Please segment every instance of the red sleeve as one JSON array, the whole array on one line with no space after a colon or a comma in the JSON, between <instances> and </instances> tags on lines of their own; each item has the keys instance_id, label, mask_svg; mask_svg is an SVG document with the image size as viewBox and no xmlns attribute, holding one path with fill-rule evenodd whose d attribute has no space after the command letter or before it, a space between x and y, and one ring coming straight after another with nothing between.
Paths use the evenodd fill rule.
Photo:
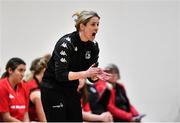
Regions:
<instances>
[{"instance_id":1,"label":"red sleeve","mask_svg":"<svg viewBox=\"0 0 180 123\"><path fill-rule=\"evenodd\" d=\"M9 106L8 102L9 98L8 96L9 96L7 91L1 83L0 87L1 85L0 90L0 112L9 112Z\"/></svg>"},{"instance_id":2,"label":"red sleeve","mask_svg":"<svg viewBox=\"0 0 180 123\"><path fill-rule=\"evenodd\" d=\"M40 90L35 80L34 79L30 81L24 83L30 94L32 92L30 91L39 90Z\"/></svg>"},{"instance_id":3,"label":"red sleeve","mask_svg":"<svg viewBox=\"0 0 180 123\"><path fill-rule=\"evenodd\" d=\"M132 117L132 114L124 111L115 106L115 91L113 88L111 91L111 94L108 105L107 107L110 112L112 113L113 117L120 119L126 120L127 121L131 121Z\"/></svg>"},{"instance_id":4,"label":"red sleeve","mask_svg":"<svg viewBox=\"0 0 180 123\"><path fill-rule=\"evenodd\" d=\"M130 110L133 116L138 116L139 115L138 111L133 107L135 106L130 105Z\"/></svg>"}]
</instances>

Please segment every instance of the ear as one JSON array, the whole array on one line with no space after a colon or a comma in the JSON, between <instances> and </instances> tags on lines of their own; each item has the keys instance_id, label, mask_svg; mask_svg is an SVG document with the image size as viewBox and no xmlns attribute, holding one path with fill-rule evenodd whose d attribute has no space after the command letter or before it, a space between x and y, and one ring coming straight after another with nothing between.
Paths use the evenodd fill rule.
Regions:
<instances>
[{"instance_id":1,"label":"ear","mask_svg":"<svg viewBox=\"0 0 180 123\"><path fill-rule=\"evenodd\" d=\"M10 68L8 68L8 71L9 75L13 73L13 70Z\"/></svg>"},{"instance_id":2,"label":"ear","mask_svg":"<svg viewBox=\"0 0 180 123\"><path fill-rule=\"evenodd\" d=\"M85 25L81 23L80 26L80 30L84 30L85 29Z\"/></svg>"}]
</instances>

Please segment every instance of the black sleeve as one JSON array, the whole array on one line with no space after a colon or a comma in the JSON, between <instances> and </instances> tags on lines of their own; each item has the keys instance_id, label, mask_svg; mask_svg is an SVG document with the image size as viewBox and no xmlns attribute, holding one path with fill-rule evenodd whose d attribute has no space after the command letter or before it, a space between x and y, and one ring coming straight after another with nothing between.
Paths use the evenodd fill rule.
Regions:
<instances>
[{"instance_id":1,"label":"black sleeve","mask_svg":"<svg viewBox=\"0 0 180 123\"><path fill-rule=\"evenodd\" d=\"M72 51L72 47L71 43L68 38L63 38L61 39L60 39L56 45L54 51L54 53L55 57L54 55L55 67L55 71L56 79L59 81L68 81L68 77L69 71L68 72L69 68L68 70L69 66L69 62L70 56L73 50Z\"/></svg>"}]
</instances>

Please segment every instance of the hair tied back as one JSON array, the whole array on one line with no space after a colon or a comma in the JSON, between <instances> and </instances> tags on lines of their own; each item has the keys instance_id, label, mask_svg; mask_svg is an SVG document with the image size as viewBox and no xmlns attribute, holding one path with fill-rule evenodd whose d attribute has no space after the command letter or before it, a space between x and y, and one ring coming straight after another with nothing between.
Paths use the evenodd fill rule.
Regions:
<instances>
[{"instance_id":1,"label":"hair tied back","mask_svg":"<svg viewBox=\"0 0 180 123\"><path fill-rule=\"evenodd\" d=\"M76 23L80 15L80 12L76 12L72 15L72 19L73 18Z\"/></svg>"}]
</instances>

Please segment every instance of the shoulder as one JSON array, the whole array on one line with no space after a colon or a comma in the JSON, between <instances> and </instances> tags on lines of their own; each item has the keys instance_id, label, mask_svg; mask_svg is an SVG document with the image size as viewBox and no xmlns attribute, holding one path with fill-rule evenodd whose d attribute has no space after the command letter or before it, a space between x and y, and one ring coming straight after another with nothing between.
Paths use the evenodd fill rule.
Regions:
<instances>
[{"instance_id":1,"label":"shoulder","mask_svg":"<svg viewBox=\"0 0 180 123\"><path fill-rule=\"evenodd\" d=\"M30 91L28 87L27 88L27 83L23 82L22 82L18 84L19 88L21 91L19 91L20 94L25 95L25 99L26 97L28 100Z\"/></svg>"},{"instance_id":2,"label":"shoulder","mask_svg":"<svg viewBox=\"0 0 180 123\"><path fill-rule=\"evenodd\" d=\"M27 89L27 85L29 85L25 82L21 82L16 85L19 86L19 88L23 88Z\"/></svg>"},{"instance_id":3,"label":"shoulder","mask_svg":"<svg viewBox=\"0 0 180 123\"><path fill-rule=\"evenodd\" d=\"M91 43L93 48L95 52L99 53L99 46L97 41L94 41Z\"/></svg>"},{"instance_id":4,"label":"shoulder","mask_svg":"<svg viewBox=\"0 0 180 123\"><path fill-rule=\"evenodd\" d=\"M40 90L35 90L37 91L32 91L30 95L30 99L32 100L33 103L36 99L41 99L41 97Z\"/></svg>"},{"instance_id":5,"label":"shoulder","mask_svg":"<svg viewBox=\"0 0 180 123\"><path fill-rule=\"evenodd\" d=\"M72 33L65 35L59 39L55 46L55 49L53 50L58 51L61 49L62 50L69 51L74 50L74 47L72 38L71 34L72 36Z\"/></svg>"},{"instance_id":6,"label":"shoulder","mask_svg":"<svg viewBox=\"0 0 180 123\"><path fill-rule=\"evenodd\" d=\"M97 41L93 40L95 41L89 41L89 43L94 49L99 50L99 46Z\"/></svg>"},{"instance_id":7,"label":"shoulder","mask_svg":"<svg viewBox=\"0 0 180 123\"><path fill-rule=\"evenodd\" d=\"M67 34L61 37L56 44L56 46L59 45L64 44L62 46L66 47L66 45L68 45L73 44L74 34L76 32L72 32L72 33Z\"/></svg>"},{"instance_id":8,"label":"shoulder","mask_svg":"<svg viewBox=\"0 0 180 123\"><path fill-rule=\"evenodd\" d=\"M68 34L67 34L60 38L56 44L54 49L54 53L59 53L60 51L60 54L64 54L65 51L67 53L65 54L70 54L74 52L76 47L76 43L77 43L79 39L78 38L78 32L73 32Z\"/></svg>"},{"instance_id":9,"label":"shoulder","mask_svg":"<svg viewBox=\"0 0 180 123\"><path fill-rule=\"evenodd\" d=\"M3 96L8 95L8 94L11 90L9 84L8 86L8 82L7 78L4 78L0 80L0 95Z\"/></svg>"},{"instance_id":10,"label":"shoulder","mask_svg":"<svg viewBox=\"0 0 180 123\"><path fill-rule=\"evenodd\" d=\"M35 80L34 79L32 80L24 83L24 85L25 87L30 90L34 88L38 88L38 86Z\"/></svg>"},{"instance_id":11,"label":"shoulder","mask_svg":"<svg viewBox=\"0 0 180 123\"><path fill-rule=\"evenodd\" d=\"M99 47L98 43L95 39L93 42L93 44L95 47Z\"/></svg>"},{"instance_id":12,"label":"shoulder","mask_svg":"<svg viewBox=\"0 0 180 123\"><path fill-rule=\"evenodd\" d=\"M123 82L118 82L116 83L120 86L123 86L124 88L124 86Z\"/></svg>"},{"instance_id":13,"label":"shoulder","mask_svg":"<svg viewBox=\"0 0 180 123\"><path fill-rule=\"evenodd\" d=\"M117 82L116 84L120 87L124 89L125 91L125 85L121 82Z\"/></svg>"},{"instance_id":14,"label":"shoulder","mask_svg":"<svg viewBox=\"0 0 180 123\"><path fill-rule=\"evenodd\" d=\"M7 78L2 78L4 79L0 79L0 89L7 87L7 82L8 82Z\"/></svg>"}]
</instances>

